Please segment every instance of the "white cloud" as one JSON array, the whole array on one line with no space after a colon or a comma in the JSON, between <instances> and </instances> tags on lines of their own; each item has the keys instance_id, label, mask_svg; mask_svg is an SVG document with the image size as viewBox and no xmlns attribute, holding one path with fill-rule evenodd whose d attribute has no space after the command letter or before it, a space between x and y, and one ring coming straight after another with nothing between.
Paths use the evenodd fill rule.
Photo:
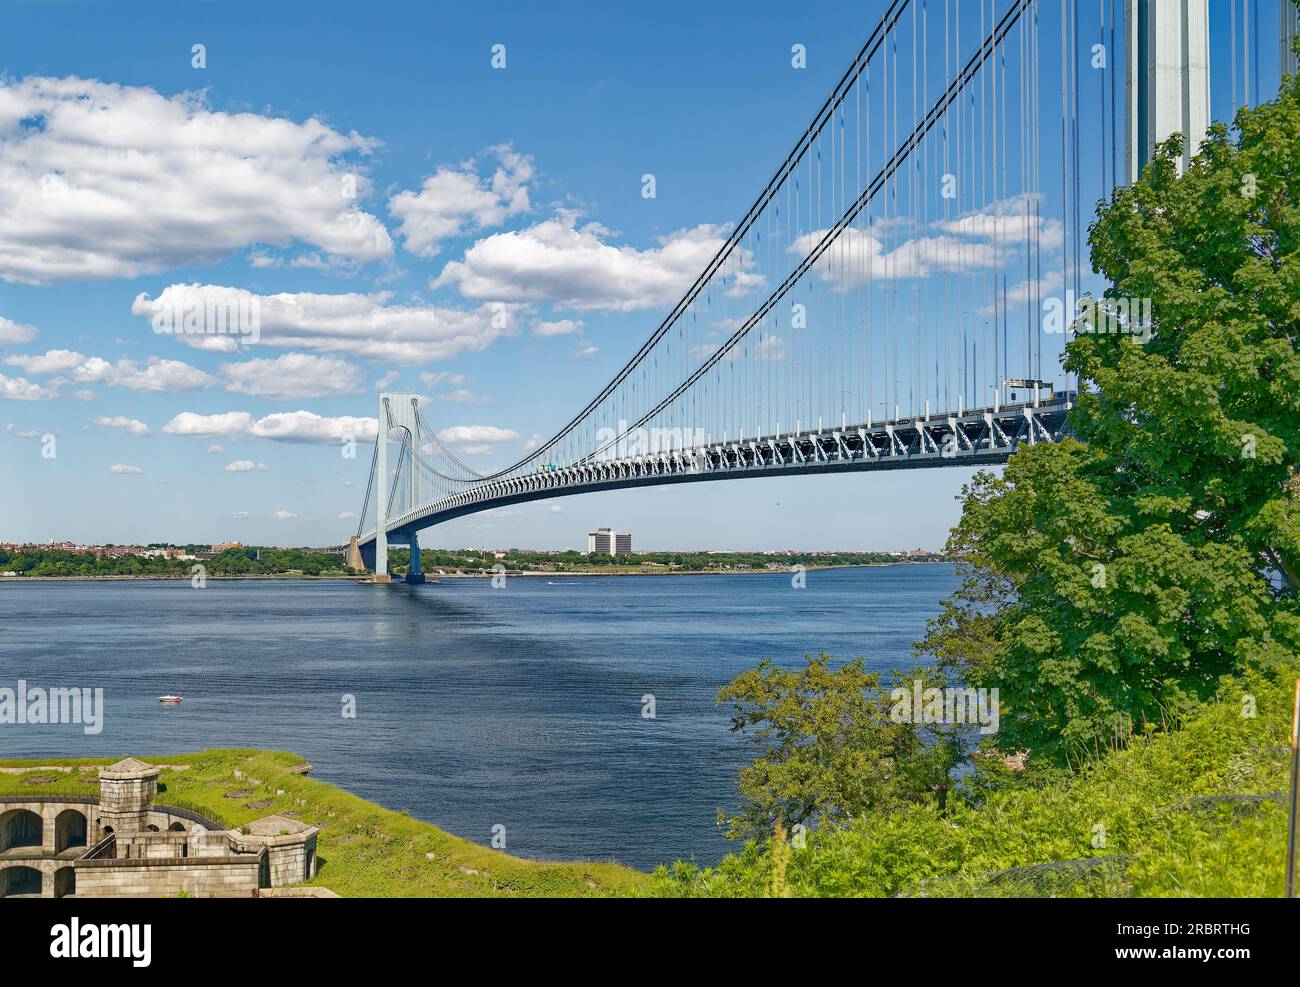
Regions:
<instances>
[{"instance_id":1,"label":"white cloud","mask_svg":"<svg viewBox=\"0 0 1300 987\"><path fill-rule=\"evenodd\" d=\"M339 514L338 513L337 518L342 520L355 519L357 515L353 512L343 512Z\"/></svg>"},{"instance_id":2,"label":"white cloud","mask_svg":"<svg viewBox=\"0 0 1300 987\"><path fill-rule=\"evenodd\" d=\"M207 437L212 436L236 437L246 434L251 430L253 423L252 415L247 412L231 412L213 415L202 415L192 412L182 412L174 417L162 430L166 433L179 435ZM209 452L217 447L210 447Z\"/></svg>"},{"instance_id":3,"label":"white cloud","mask_svg":"<svg viewBox=\"0 0 1300 987\"><path fill-rule=\"evenodd\" d=\"M499 337L515 332L520 319L519 307L495 302L467 310L423 304L391 304L391 292L330 294L284 293L258 296L241 288L196 284L171 284L155 298L143 292L132 302L131 313L152 320L156 314L176 311L178 306L189 305L198 311L251 311L255 303L261 320L256 343L283 348L349 354L406 365L449 359L464 352L484 350ZM176 334L178 341L200 348L232 352L239 346L235 336L206 333Z\"/></svg>"},{"instance_id":4,"label":"white cloud","mask_svg":"<svg viewBox=\"0 0 1300 987\"><path fill-rule=\"evenodd\" d=\"M436 400L442 402L476 404L489 402L491 400L487 396L477 395L465 388L461 388L454 391L437 395Z\"/></svg>"},{"instance_id":5,"label":"white cloud","mask_svg":"<svg viewBox=\"0 0 1300 987\"><path fill-rule=\"evenodd\" d=\"M136 466L124 464L114 464L109 467L108 471L113 474L128 475L142 474L143 470Z\"/></svg>"},{"instance_id":6,"label":"white cloud","mask_svg":"<svg viewBox=\"0 0 1300 987\"><path fill-rule=\"evenodd\" d=\"M17 344L29 342L38 334L36 328L30 325L20 324L11 319L0 316L0 345Z\"/></svg>"},{"instance_id":7,"label":"white cloud","mask_svg":"<svg viewBox=\"0 0 1300 987\"><path fill-rule=\"evenodd\" d=\"M36 439L41 438L41 433L30 429L20 429L12 423L8 423L5 428L5 432L12 435L17 438L26 439Z\"/></svg>"},{"instance_id":8,"label":"white cloud","mask_svg":"<svg viewBox=\"0 0 1300 987\"><path fill-rule=\"evenodd\" d=\"M248 460L236 460L224 467L224 471L238 473L238 472L263 471L267 469L266 464L258 463Z\"/></svg>"},{"instance_id":9,"label":"white cloud","mask_svg":"<svg viewBox=\"0 0 1300 987\"><path fill-rule=\"evenodd\" d=\"M399 371L391 371L386 373L381 377L374 381L373 386L375 390L380 391L386 390L396 381L399 376Z\"/></svg>"},{"instance_id":10,"label":"white cloud","mask_svg":"<svg viewBox=\"0 0 1300 987\"><path fill-rule=\"evenodd\" d=\"M277 510L273 516L275 519L280 521L297 519L298 515L296 513L284 510Z\"/></svg>"},{"instance_id":11,"label":"white cloud","mask_svg":"<svg viewBox=\"0 0 1300 987\"><path fill-rule=\"evenodd\" d=\"M424 178L420 191L405 190L391 197L388 204L390 213L402 222L398 230L407 250L421 257L433 257L440 251L440 242L474 229L483 230L500 225L505 219L529 210L528 183L533 174L532 157L515 152L508 144L486 149L479 157L492 156L498 165L490 178L481 178L478 173L478 160L471 160L457 167L442 166L431 176Z\"/></svg>"},{"instance_id":12,"label":"white cloud","mask_svg":"<svg viewBox=\"0 0 1300 987\"><path fill-rule=\"evenodd\" d=\"M43 387L27 380L22 377L10 378L0 373L0 399L15 400L46 400L58 397L58 390L53 387Z\"/></svg>"},{"instance_id":13,"label":"white cloud","mask_svg":"<svg viewBox=\"0 0 1300 987\"><path fill-rule=\"evenodd\" d=\"M79 352L63 349L52 349L43 354L13 355L4 359L8 365L20 367L26 374L45 375L59 373L69 370L85 362L87 357Z\"/></svg>"},{"instance_id":14,"label":"white cloud","mask_svg":"<svg viewBox=\"0 0 1300 987\"><path fill-rule=\"evenodd\" d=\"M131 390L153 392L183 392L205 388L217 383L216 378L183 362L150 356L144 366L135 361L123 358L114 364L99 357L91 357L71 371L73 379L85 383L101 383L110 386L120 386Z\"/></svg>"},{"instance_id":15,"label":"white cloud","mask_svg":"<svg viewBox=\"0 0 1300 987\"><path fill-rule=\"evenodd\" d=\"M595 223L576 228L577 213L562 210L556 217L523 230L494 234L477 242L465 252L463 260L448 263L433 284L434 288L454 286L467 298L512 303L552 302L576 308L627 311L658 307L676 300L717 252L726 239L722 227L705 224L661 238L658 247L643 250L606 243L610 231Z\"/></svg>"},{"instance_id":16,"label":"white cloud","mask_svg":"<svg viewBox=\"0 0 1300 987\"><path fill-rule=\"evenodd\" d=\"M590 343L586 343L579 346L574 352L574 356L584 359L590 359L595 357L598 353L598 347Z\"/></svg>"},{"instance_id":17,"label":"white cloud","mask_svg":"<svg viewBox=\"0 0 1300 987\"><path fill-rule=\"evenodd\" d=\"M427 372L419 374L421 381L428 387L432 388L444 384L453 386L466 383L467 379L464 375L447 372Z\"/></svg>"},{"instance_id":18,"label":"white cloud","mask_svg":"<svg viewBox=\"0 0 1300 987\"><path fill-rule=\"evenodd\" d=\"M991 204L984 209L970 213L953 220L937 222L936 226L943 232L1012 246L1024 244L1027 236L1037 233L1040 249L1056 250L1063 244L1063 226L1059 220L1042 216L1040 206L1036 206L1034 195L1027 193Z\"/></svg>"},{"instance_id":19,"label":"white cloud","mask_svg":"<svg viewBox=\"0 0 1300 987\"><path fill-rule=\"evenodd\" d=\"M165 433L187 436L235 438L249 436L279 441L339 443L344 436L351 435L362 441L373 441L377 432L377 419L345 416L331 418L300 410L295 412L275 413L255 420L249 412L230 412L205 416L194 412L181 412L162 428Z\"/></svg>"},{"instance_id":20,"label":"white cloud","mask_svg":"<svg viewBox=\"0 0 1300 987\"><path fill-rule=\"evenodd\" d=\"M217 444L210 444L206 451L210 454L224 454L225 450L224 446Z\"/></svg>"},{"instance_id":21,"label":"white cloud","mask_svg":"<svg viewBox=\"0 0 1300 987\"><path fill-rule=\"evenodd\" d=\"M98 417L93 420L93 424L99 426L126 430L129 434L139 437L147 437L150 433L149 427L144 422L122 416L110 417Z\"/></svg>"},{"instance_id":22,"label":"white cloud","mask_svg":"<svg viewBox=\"0 0 1300 987\"><path fill-rule=\"evenodd\" d=\"M287 353L275 359L254 359L239 363L228 363L220 365L219 372L227 381L227 390L277 400L297 399L354 393L360 389L360 373L357 367L339 358L295 353Z\"/></svg>"},{"instance_id":23,"label":"white cloud","mask_svg":"<svg viewBox=\"0 0 1300 987\"><path fill-rule=\"evenodd\" d=\"M232 519L239 520L245 520L249 518L249 513L245 511L238 511L240 512L235 512L231 515Z\"/></svg>"},{"instance_id":24,"label":"white cloud","mask_svg":"<svg viewBox=\"0 0 1300 987\"><path fill-rule=\"evenodd\" d=\"M0 279L31 283L129 277L179 266L213 263L245 247L263 243L284 248L303 243L333 260L362 263L390 256L393 244L382 222L356 205L370 186L343 158L371 153L376 143L353 132L345 135L313 118L302 122L251 113L220 113L207 108L203 94L185 93L167 96L150 89L75 78L0 79L0 227ZM357 198L347 196L348 182L355 182Z\"/></svg>"},{"instance_id":25,"label":"white cloud","mask_svg":"<svg viewBox=\"0 0 1300 987\"><path fill-rule=\"evenodd\" d=\"M443 429L438 432L438 438L443 442L449 444L476 443L495 443L519 441L521 437L513 430L484 425L457 425Z\"/></svg>"},{"instance_id":26,"label":"white cloud","mask_svg":"<svg viewBox=\"0 0 1300 987\"><path fill-rule=\"evenodd\" d=\"M281 441L304 443L320 442L337 444L346 436L353 436L359 440L373 440L377 434L378 423L376 418L326 417L302 410L294 412L277 413L266 416L254 423L250 431L251 436Z\"/></svg>"},{"instance_id":27,"label":"white cloud","mask_svg":"<svg viewBox=\"0 0 1300 987\"><path fill-rule=\"evenodd\" d=\"M546 337L568 334L582 331L584 324L582 320L563 319L554 321L539 321L534 327L535 335Z\"/></svg>"}]
</instances>

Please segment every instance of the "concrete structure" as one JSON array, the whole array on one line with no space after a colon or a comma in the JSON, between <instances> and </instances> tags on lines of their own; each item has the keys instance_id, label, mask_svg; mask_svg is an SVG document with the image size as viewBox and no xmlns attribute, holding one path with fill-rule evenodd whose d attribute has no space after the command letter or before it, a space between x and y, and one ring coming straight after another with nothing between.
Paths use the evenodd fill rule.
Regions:
<instances>
[{"instance_id":1,"label":"concrete structure","mask_svg":"<svg viewBox=\"0 0 1300 987\"><path fill-rule=\"evenodd\" d=\"M1125 0L1126 100L1127 107L1126 174L1128 182L1136 180L1158 143L1181 131L1186 137L1180 169L1188 166L1205 136L1210 122L1209 95L1208 0Z\"/></svg>"},{"instance_id":2,"label":"concrete structure","mask_svg":"<svg viewBox=\"0 0 1300 987\"><path fill-rule=\"evenodd\" d=\"M587 553L616 556L631 555L631 533L621 533L603 527L594 532L588 534L588 542Z\"/></svg>"},{"instance_id":3,"label":"concrete structure","mask_svg":"<svg viewBox=\"0 0 1300 987\"><path fill-rule=\"evenodd\" d=\"M1288 0L1283 0L1280 4L1281 17L1280 34L1280 60L1282 74L1296 74L1299 69L1297 56L1292 47L1294 39L1300 32L1300 9Z\"/></svg>"},{"instance_id":4,"label":"concrete structure","mask_svg":"<svg viewBox=\"0 0 1300 987\"><path fill-rule=\"evenodd\" d=\"M387 424L376 437L376 460L373 476L378 478L378 488L375 492L377 528L378 535L374 545L374 569L376 581L388 581L387 554L389 539L385 534L389 497L388 433L394 430L404 430L404 438L413 450L420 451L422 444L417 395L384 392L380 395L378 421ZM409 535L410 561L407 582L423 582L418 532L412 531ZM409 502L412 506L420 502L420 468L409 468L407 472Z\"/></svg>"},{"instance_id":5,"label":"concrete structure","mask_svg":"<svg viewBox=\"0 0 1300 987\"><path fill-rule=\"evenodd\" d=\"M184 895L199 897L252 897L264 890L299 883L315 875L317 828L282 815L272 815L236 830L226 830L204 816L179 807L156 804L158 768L130 757L99 771L100 798L58 795L47 798L26 795L0 797L0 897L170 897Z\"/></svg>"}]
</instances>

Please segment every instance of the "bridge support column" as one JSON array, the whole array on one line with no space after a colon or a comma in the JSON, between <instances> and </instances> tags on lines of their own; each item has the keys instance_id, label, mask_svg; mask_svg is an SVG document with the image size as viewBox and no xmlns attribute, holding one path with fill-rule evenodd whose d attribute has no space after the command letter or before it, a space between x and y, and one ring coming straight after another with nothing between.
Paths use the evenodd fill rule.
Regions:
<instances>
[{"instance_id":1,"label":"bridge support column","mask_svg":"<svg viewBox=\"0 0 1300 987\"><path fill-rule=\"evenodd\" d=\"M1126 145L1127 181L1135 181L1152 156L1156 144L1181 131L1186 139L1179 172L1189 165L1209 127L1209 103L1208 0L1125 0L1127 136Z\"/></svg>"},{"instance_id":2,"label":"bridge support column","mask_svg":"<svg viewBox=\"0 0 1300 987\"><path fill-rule=\"evenodd\" d=\"M404 581L411 584L422 584L426 581L422 570L420 556L420 548L418 538L418 533L412 533L410 540L410 564Z\"/></svg>"},{"instance_id":3,"label":"bridge support column","mask_svg":"<svg viewBox=\"0 0 1300 987\"><path fill-rule=\"evenodd\" d=\"M1283 74L1296 74L1300 69L1296 53L1292 49L1292 45L1296 37L1300 32L1300 8L1297 8L1287 0L1281 0L1281 70Z\"/></svg>"},{"instance_id":4,"label":"bridge support column","mask_svg":"<svg viewBox=\"0 0 1300 987\"><path fill-rule=\"evenodd\" d=\"M387 582L389 578L388 571L388 546L386 530L388 473L387 436L389 425L386 409L381 395L378 422L376 469L376 521L374 578L376 582Z\"/></svg>"}]
</instances>

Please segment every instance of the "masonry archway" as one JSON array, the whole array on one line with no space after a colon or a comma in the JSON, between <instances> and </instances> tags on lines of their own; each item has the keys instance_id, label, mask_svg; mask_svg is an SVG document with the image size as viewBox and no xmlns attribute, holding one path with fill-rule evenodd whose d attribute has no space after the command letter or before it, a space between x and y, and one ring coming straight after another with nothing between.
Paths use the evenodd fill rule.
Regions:
<instances>
[{"instance_id":1,"label":"masonry archway","mask_svg":"<svg viewBox=\"0 0 1300 987\"><path fill-rule=\"evenodd\" d=\"M18 847L33 847L40 848L43 844L43 822L40 815L29 810L21 809L13 809L0 814L0 852Z\"/></svg>"},{"instance_id":2,"label":"masonry archway","mask_svg":"<svg viewBox=\"0 0 1300 987\"><path fill-rule=\"evenodd\" d=\"M12 866L0 870L0 897L10 897L20 895L40 895L42 891L43 881L41 872L37 869L25 866Z\"/></svg>"},{"instance_id":3,"label":"masonry archway","mask_svg":"<svg viewBox=\"0 0 1300 987\"><path fill-rule=\"evenodd\" d=\"M75 809L66 809L58 814L55 820L55 851L60 852L75 847L85 847L87 843L87 820L84 813Z\"/></svg>"},{"instance_id":4,"label":"masonry archway","mask_svg":"<svg viewBox=\"0 0 1300 987\"><path fill-rule=\"evenodd\" d=\"M57 869L54 874L54 897L59 898L75 894L76 888L76 876L75 869L69 866Z\"/></svg>"}]
</instances>

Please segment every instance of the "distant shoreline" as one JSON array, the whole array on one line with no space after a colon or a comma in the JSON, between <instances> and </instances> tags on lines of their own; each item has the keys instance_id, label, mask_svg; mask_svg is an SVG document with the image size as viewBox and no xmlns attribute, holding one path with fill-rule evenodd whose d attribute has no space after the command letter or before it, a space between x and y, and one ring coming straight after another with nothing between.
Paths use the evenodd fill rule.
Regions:
<instances>
[{"instance_id":1,"label":"distant shoreline","mask_svg":"<svg viewBox=\"0 0 1300 987\"><path fill-rule=\"evenodd\" d=\"M612 577L713 575L788 575L795 570L791 569L725 569L622 571L506 571L506 577L584 577L589 576ZM0 576L0 584L28 582L169 581L185 581L193 578L189 573L173 575L159 574L120 574L61 576ZM369 583L371 575L337 574L315 576L298 573L272 574L206 575L207 581L271 581L282 580L321 581L347 581ZM916 562L899 560L895 562L813 565L803 567L805 571L825 571L835 569L878 568L908 565L954 564L947 560L931 560ZM499 574L489 571L470 573L425 573L427 582L458 579L490 579ZM401 576L394 576L394 584L401 582Z\"/></svg>"}]
</instances>

